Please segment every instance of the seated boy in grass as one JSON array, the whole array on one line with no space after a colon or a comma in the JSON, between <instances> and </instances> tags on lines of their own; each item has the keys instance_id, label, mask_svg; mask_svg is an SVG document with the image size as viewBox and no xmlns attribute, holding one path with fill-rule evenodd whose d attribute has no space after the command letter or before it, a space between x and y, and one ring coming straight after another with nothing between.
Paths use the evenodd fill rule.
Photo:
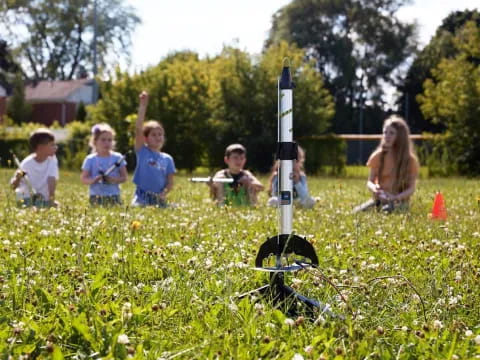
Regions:
<instances>
[{"instance_id":1,"label":"seated boy in grass","mask_svg":"<svg viewBox=\"0 0 480 360\"><path fill-rule=\"evenodd\" d=\"M34 151L23 160L11 180L11 186L15 191L17 200L20 205L43 207L57 206L55 199L55 194L56 184L59 177L58 163L55 155L57 148L53 134L49 129L40 128L33 132L29 139L30 147Z\"/></svg>"},{"instance_id":2,"label":"seated boy in grass","mask_svg":"<svg viewBox=\"0 0 480 360\"><path fill-rule=\"evenodd\" d=\"M214 179L223 178L231 178L233 181L229 183L213 181L209 183L211 194L215 201L219 205L242 206L255 205L257 202L257 194L265 188L256 177L249 171L244 169L246 161L246 148L240 144L230 144L225 151L224 161L228 167L215 173Z\"/></svg>"}]
</instances>

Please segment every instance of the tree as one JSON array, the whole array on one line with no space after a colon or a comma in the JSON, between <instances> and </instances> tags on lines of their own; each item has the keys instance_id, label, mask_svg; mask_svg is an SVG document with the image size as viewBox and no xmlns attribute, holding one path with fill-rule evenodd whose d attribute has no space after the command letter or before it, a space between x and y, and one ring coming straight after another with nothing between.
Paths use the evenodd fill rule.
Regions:
<instances>
[{"instance_id":1,"label":"tree","mask_svg":"<svg viewBox=\"0 0 480 360\"><path fill-rule=\"evenodd\" d=\"M117 71L114 81L103 83L101 87L102 98L97 105L89 108L89 115L94 122L109 121L118 133L116 138L119 150L123 151L132 146L133 128L139 93L142 89L147 89L150 95L147 118L161 120L166 132L165 150L174 156L177 167L191 170L198 166L222 167L224 150L229 143L241 142L248 148L249 168L266 171L271 167L277 139L277 79L282 68L282 59L288 56L292 63L293 75L296 82L294 116L295 136L319 134L327 129L334 110L333 100L323 85L322 77L315 69L314 63L304 63L305 52L297 47L283 42L277 46L273 46L258 59L238 49L226 47L221 54L212 59L199 59L197 54L189 52L175 53L162 60L158 65L133 76Z\"/></svg>"},{"instance_id":2,"label":"tree","mask_svg":"<svg viewBox=\"0 0 480 360\"><path fill-rule=\"evenodd\" d=\"M455 58L443 58L437 67L432 70L433 79L427 79L424 84L425 92L417 97L424 116L437 124L443 124L447 130L444 148L449 150L452 161L457 165L459 173L466 174L480 174L480 168L480 38L480 27L474 21L468 21L462 29L458 31L453 41L458 54Z\"/></svg>"},{"instance_id":3,"label":"tree","mask_svg":"<svg viewBox=\"0 0 480 360\"><path fill-rule=\"evenodd\" d=\"M290 61L294 79L297 86L294 92L294 132L295 138L308 135L324 133L330 125L330 120L334 112L333 100L324 86L321 76L315 69L313 62L304 62L305 52L296 46L281 42L265 51L256 61L246 53L234 48L225 48L221 54L213 60L212 69L214 92L212 116L210 120L211 133L215 134L215 140L209 143L208 159L213 159L214 167L222 166L224 149L229 143L240 142L248 149L248 166L265 173L271 168L277 140L277 80L283 66L282 62L287 56Z\"/></svg>"},{"instance_id":4,"label":"tree","mask_svg":"<svg viewBox=\"0 0 480 360\"><path fill-rule=\"evenodd\" d=\"M412 53L416 47L415 24L400 21L395 15L398 9L409 0L340 0L336 1L324 0L294 0L279 10L273 17L272 25L266 47L284 40L293 43L306 50L308 57L316 60L318 69L324 77L326 86L334 96L339 114L344 114L342 119L336 119L336 130L341 130L354 114L352 112L355 107L360 108L366 103L383 104L383 83L395 83L394 73ZM346 106L348 110L338 109Z\"/></svg>"},{"instance_id":5,"label":"tree","mask_svg":"<svg viewBox=\"0 0 480 360\"><path fill-rule=\"evenodd\" d=\"M12 56L8 45L5 40L0 39L0 85L5 88L9 88L9 83L13 78L15 73L19 70L17 66L12 59Z\"/></svg>"},{"instance_id":6,"label":"tree","mask_svg":"<svg viewBox=\"0 0 480 360\"><path fill-rule=\"evenodd\" d=\"M419 53L408 70L404 83L399 86L398 91L403 94L398 100L399 112L405 115L413 132L420 132L424 131L435 132L440 132L446 129L442 123L433 123L424 118L417 100L417 95L423 93L423 85L426 79L432 78L432 69L436 68L442 59L449 58L451 59L458 55L458 50L454 43L455 33L465 25L467 21L475 21L480 27L480 13L476 10L464 10L450 13L443 21L430 41Z\"/></svg>"},{"instance_id":7,"label":"tree","mask_svg":"<svg viewBox=\"0 0 480 360\"><path fill-rule=\"evenodd\" d=\"M91 68L93 53L92 44L94 29L94 0L50 0L46 1L40 0L27 1L21 0L0 0L0 24L6 29L15 49L18 53L17 63L21 65L25 78L33 80L52 79L68 80L74 78L81 66ZM97 0L97 51L100 64L105 67L108 60L128 54L130 43L130 35L140 21L132 8L123 4L124 0Z\"/></svg>"},{"instance_id":8,"label":"tree","mask_svg":"<svg viewBox=\"0 0 480 360\"><path fill-rule=\"evenodd\" d=\"M176 166L182 168L191 170L200 165L205 151L204 143L212 138L207 125L207 121L210 116L210 99L211 93L207 62L203 60L199 60L198 55L190 52L181 52L170 55L157 65L146 70L140 74L131 75L117 71L115 81L107 82L101 85L102 98L95 107L89 107L89 114L94 122L108 121L115 129L117 133L117 142L119 150L124 151L132 147L134 125L138 103L138 94L145 89L149 92L149 105L147 111L147 118L160 121L165 128L166 138L165 151L174 154Z\"/></svg>"},{"instance_id":9,"label":"tree","mask_svg":"<svg viewBox=\"0 0 480 360\"><path fill-rule=\"evenodd\" d=\"M7 104L7 115L17 124L22 124L30 121L31 117L31 112L32 110L30 105L26 103L25 98L25 86L22 75L19 73L17 73L14 80L12 95Z\"/></svg>"}]
</instances>

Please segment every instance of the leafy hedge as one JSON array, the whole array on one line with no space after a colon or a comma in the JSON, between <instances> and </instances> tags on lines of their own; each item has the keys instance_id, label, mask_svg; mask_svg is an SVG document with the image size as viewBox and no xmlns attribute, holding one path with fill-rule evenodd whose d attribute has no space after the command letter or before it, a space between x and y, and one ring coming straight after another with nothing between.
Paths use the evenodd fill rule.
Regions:
<instances>
[{"instance_id":1,"label":"leafy hedge","mask_svg":"<svg viewBox=\"0 0 480 360\"><path fill-rule=\"evenodd\" d=\"M313 137L303 137L299 139L299 145L305 149L306 153L306 158L305 165L307 173L316 174L334 175L336 176L344 174L346 162L346 141L335 136L335 134L328 134L328 135Z\"/></svg>"}]
</instances>

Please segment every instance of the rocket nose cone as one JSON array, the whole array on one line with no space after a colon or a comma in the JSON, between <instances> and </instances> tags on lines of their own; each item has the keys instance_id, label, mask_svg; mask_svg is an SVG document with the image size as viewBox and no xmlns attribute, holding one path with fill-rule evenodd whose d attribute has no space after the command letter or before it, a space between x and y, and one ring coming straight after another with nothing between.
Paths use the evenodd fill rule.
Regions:
<instances>
[{"instance_id":1,"label":"rocket nose cone","mask_svg":"<svg viewBox=\"0 0 480 360\"><path fill-rule=\"evenodd\" d=\"M281 76L280 81L280 89L293 89L294 85L291 78L290 68L286 66L284 67L283 67Z\"/></svg>"}]
</instances>

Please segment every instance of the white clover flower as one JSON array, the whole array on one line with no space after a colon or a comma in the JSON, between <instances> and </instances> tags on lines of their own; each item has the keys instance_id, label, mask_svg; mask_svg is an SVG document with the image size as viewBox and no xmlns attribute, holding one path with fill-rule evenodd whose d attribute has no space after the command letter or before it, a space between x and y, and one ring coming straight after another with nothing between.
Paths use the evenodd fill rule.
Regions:
<instances>
[{"instance_id":1,"label":"white clover flower","mask_svg":"<svg viewBox=\"0 0 480 360\"><path fill-rule=\"evenodd\" d=\"M284 320L284 324L288 326L293 326L295 325L295 321L294 320L290 318L287 318Z\"/></svg>"},{"instance_id":2,"label":"white clover flower","mask_svg":"<svg viewBox=\"0 0 480 360\"><path fill-rule=\"evenodd\" d=\"M455 305L459 302L458 301L457 297L453 296L451 297L450 297L448 302L450 306L451 305Z\"/></svg>"},{"instance_id":3,"label":"white clover flower","mask_svg":"<svg viewBox=\"0 0 480 360\"><path fill-rule=\"evenodd\" d=\"M130 302L125 302L122 307L123 310L127 310L131 309L132 305Z\"/></svg>"},{"instance_id":4,"label":"white clover flower","mask_svg":"<svg viewBox=\"0 0 480 360\"><path fill-rule=\"evenodd\" d=\"M294 285L298 285L302 284L303 281L302 280L297 278L293 278L292 281L292 282Z\"/></svg>"},{"instance_id":5,"label":"white clover flower","mask_svg":"<svg viewBox=\"0 0 480 360\"><path fill-rule=\"evenodd\" d=\"M436 330L443 328L443 325L441 321L437 320L436 319L433 323L433 325L434 329L438 329Z\"/></svg>"},{"instance_id":6,"label":"white clover flower","mask_svg":"<svg viewBox=\"0 0 480 360\"><path fill-rule=\"evenodd\" d=\"M304 358L301 354L295 353L292 359L293 360L304 360Z\"/></svg>"},{"instance_id":7,"label":"white clover flower","mask_svg":"<svg viewBox=\"0 0 480 360\"><path fill-rule=\"evenodd\" d=\"M474 342L477 344L475 345L479 345L480 347L480 335L477 335L474 339Z\"/></svg>"},{"instance_id":8,"label":"white clover flower","mask_svg":"<svg viewBox=\"0 0 480 360\"><path fill-rule=\"evenodd\" d=\"M461 271L456 271L455 280L456 281L461 281L462 277L462 275Z\"/></svg>"},{"instance_id":9,"label":"white clover flower","mask_svg":"<svg viewBox=\"0 0 480 360\"><path fill-rule=\"evenodd\" d=\"M304 350L307 355L311 355L313 353L314 347L311 345L309 345L305 347Z\"/></svg>"},{"instance_id":10,"label":"white clover flower","mask_svg":"<svg viewBox=\"0 0 480 360\"><path fill-rule=\"evenodd\" d=\"M264 305L260 303L256 303L254 304L254 308L256 311L260 311L264 309Z\"/></svg>"},{"instance_id":11,"label":"white clover flower","mask_svg":"<svg viewBox=\"0 0 480 360\"><path fill-rule=\"evenodd\" d=\"M17 254L16 253L12 253L11 255L10 253L10 258L12 259L16 259L17 258Z\"/></svg>"},{"instance_id":12,"label":"white clover flower","mask_svg":"<svg viewBox=\"0 0 480 360\"><path fill-rule=\"evenodd\" d=\"M119 335L117 339L117 343L122 344L129 344L130 341L127 335L126 334L122 334L120 335Z\"/></svg>"},{"instance_id":13,"label":"white clover flower","mask_svg":"<svg viewBox=\"0 0 480 360\"><path fill-rule=\"evenodd\" d=\"M468 328L465 332L465 336L467 337L471 337L473 334L473 332L469 329Z\"/></svg>"}]
</instances>

